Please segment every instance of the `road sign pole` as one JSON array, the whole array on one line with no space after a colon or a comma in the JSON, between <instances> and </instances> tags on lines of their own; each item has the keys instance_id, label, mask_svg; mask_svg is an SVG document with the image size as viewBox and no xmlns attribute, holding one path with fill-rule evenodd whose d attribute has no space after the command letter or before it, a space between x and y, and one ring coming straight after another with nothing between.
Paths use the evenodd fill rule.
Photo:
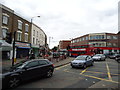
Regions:
<instances>
[{"instance_id":1,"label":"road sign pole","mask_svg":"<svg viewBox=\"0 0 120 90\"><path fill-rule=\"evenodd\" d=\"M14 38L13 43L13 53L12 62L12 66L14 66L14 62L15 50L15 42L16 32L15 30L13 37Z\"/></svg>"}]
</instances>

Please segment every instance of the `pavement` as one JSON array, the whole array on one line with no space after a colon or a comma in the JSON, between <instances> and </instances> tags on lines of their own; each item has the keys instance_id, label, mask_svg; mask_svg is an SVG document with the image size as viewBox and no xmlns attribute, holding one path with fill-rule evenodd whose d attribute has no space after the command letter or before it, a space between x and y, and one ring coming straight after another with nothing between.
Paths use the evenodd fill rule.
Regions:
<instances>
[{"instance_id":1,"label":"pavement","mask_svg":"<svg viewBox=\"0 0 120 90\"><path fill-rule=\"evenodd\" d=\"M67 64L71 62L71 60L75 59L71 57L67 57L66 59L52 59L54 58L50 59L51 63L52 61L53 63L56 69L57 66L58 67L62 66L63 65ZM0 66L1 64L4 71L4 68L7 68L12 66L12 60L3 60L5 61L0 61ZM16 59L16 62L13 63L15 64L23 60L25 60L25 58L23 59ZM39 59L43 59L41 56ZM48 59L50 58L46 58L44 59Z\"/></svg>"}]
</instances>

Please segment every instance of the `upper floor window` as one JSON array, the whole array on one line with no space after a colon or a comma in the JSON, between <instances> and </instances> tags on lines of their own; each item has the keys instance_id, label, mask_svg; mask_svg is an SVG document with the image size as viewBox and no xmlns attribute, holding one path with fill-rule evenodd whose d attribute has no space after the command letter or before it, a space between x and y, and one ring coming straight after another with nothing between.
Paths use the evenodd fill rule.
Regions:
<instances>
[{"instance_id":1,"label":"upper floor window","mask_svg":"<svg viewBox=\"0 0 120 90\"><path fill-rule=\"evenodd\" d=\"M33 36L35 36L35 30L33 30Z\"/></svg>"},{"instance_id":2,"label":"upper floor window","mask_svg":"<svg viewBox=\"0 0 120 90\"><path fill-rule=\"evenodd\" d=\"M112 43L114 44L112 45L116 47L118 45L116 43Z\"/></svg>"},{"instance_id":3,"label":"upper floor window","mask_svg":"<svg viewBox=\"0 0 120 90\"><path fill-rule=\"evenodd\" d=\"M84 37L83 36L82 41L84 41Z\"/></svg>"},{"instance_id":4,"label":"upper floor window","mask_svg":"<svg viewBox=\"0 0 120 90\"><path fill-rule=\"evenodd\" d=\"M17 34L17 40L20 41L21 41L22 37L22 32L18 31Z\"/></svg>"},{"instance_id":5,"label":"upper floor window","mask_svg":"<svg viewBox=\"0 0 120 90\"><path fill-rule=\"evenodd\" d=\"M8 16L4 15L3 14L3 18L2 23L4 24L8 24Z\"/></svg>"},{"instance_id":6,"label":"upper floor window","mask_svg":"<svg viewBox=\"0 0 120 90\"><path fill-rule=\"evenodd\" d=\"M29 25L27 24L25 24L25 31L28 32L29 30Z\"/></svg>"},{"instance_id":7,"label":"upper floor window","mask_svg":"<svg viewBox=\"0 0 120 90\"><path fill-rule=\"evenodd\" d=\"M112 46L112 43L109 43L106 45L111 46Z\"/></svg>"},{"instance_id":8,"label":"upper floor window","mask_svg":"<svg viewBox=\"0 0 120 90\"><path fill-rule=\"evenodd\" d=\"M29 34L25 33L25 42L28 42L28 35Z\"/></svg>"},{"instance_id":9,"label":"upper floor window","mask_svg":"<svg viewBox=\"0 0 120 90\"><path fill-rule=\"evenodd\" d=\"M79 42L79 39L77 39L77 42Z\"/></svg>"},{"instance_id":10,"label":"upper floor window","mask_svg":"<svg viewBox=\"0 0 120 90\"><path fill-rule=\"evenodd\" d=\"M38 43L38 39L36 39L36 46Z\"/></svg>"},{"instance_id":11,"label":"upper floor window","mask_svg":"<svg viewBox=\"0 0 120 90\"><path fill-rule=\"evenodd\" d=\"M33 36L33 44L35 44L35 38Z\"/></svg>"},{"instance_id":12,"label":"upper floor window","mask_svg":"<svg viewBox=\"0 0 120 90\"><path fill-rule=\"evenodd\" d=\"M113 39L117 39L117 36L113 36Z\"/></svg>"},{"instance_id":13,"label":"upper floor window","mask_svg":"<svg viewBox=\"0 0 120 90\"><path fill-rule=\"evenodd\" d=\"M86 40L88 40L88 36L86 36Z\"/></svg>"},{"instance_id":14,"label":"upper floor window","mask_svg":"<svg viewBox=\"0 0 120 90\"><path fill-rule=\"evenodd\" d=\"M111 39L111 36L107 36L107 39Z\"/></svg>"},{"instance_id":15,"label":"upper floor window","mask_svg":"<svg viewBox=\"0 0 120 90\"><path fill-rule=\"evenodd\" d=\"M6 34L8 31L8 29L6 28L2 28L2 37L5 38L6 38Z\"/></svg>"},{"instance_id":16,"label":"upper floor window","mask_svg":"<svg viewBox=\"0 0 120 90\"><path fill-rule=\"evenodd\" d=\"M18 21L18 29L22 30L22 24L23 22L19 20Z\"/></svg>"},{"instance_id":17,"label":"upper floor window","mask_svg":"<svg viewBox=\"0 0 120 90\"><path fill-rule=\"evenodd\" d=\"M38 30L37 32L37 38L38 36Z\"/></svg>"}]
</instances>

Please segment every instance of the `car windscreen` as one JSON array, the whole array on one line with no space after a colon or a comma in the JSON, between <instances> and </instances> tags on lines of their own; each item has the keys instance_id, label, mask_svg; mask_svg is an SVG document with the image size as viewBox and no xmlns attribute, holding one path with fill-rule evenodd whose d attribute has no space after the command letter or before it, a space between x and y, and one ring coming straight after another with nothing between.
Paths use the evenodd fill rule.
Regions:
<instances>
[{"instance_id":1,"label":"car windscreen","mask_svg":"<svg viewBox=\"0 0 120 90\"><path fill-rule=\"evenodd\" d=\"M22 61L18 63L17 62L14 66L10 67L13 69L21 67L26 61Z\"/></svg>"},{"instance_id":2,"label":"car windscreen","mask_svg":"<svg viewBox=\"0 0 120 90\"><path fill-rule=\"evenodd\" d=\"M78 56L78 57L74 59L76 60L86 60L86 57L88 56Z\"/></svg>"}]
</instances>

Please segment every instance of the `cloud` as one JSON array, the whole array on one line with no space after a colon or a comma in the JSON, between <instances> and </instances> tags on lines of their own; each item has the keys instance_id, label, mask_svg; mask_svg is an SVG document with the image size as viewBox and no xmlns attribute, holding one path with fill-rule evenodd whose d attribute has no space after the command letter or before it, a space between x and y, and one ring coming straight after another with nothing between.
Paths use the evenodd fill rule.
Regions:
<instances>
[{"instance_id":1,"label":"cloud","mask_svg":"<svg viewBox=\"0 0 120 90\"><path fill-rule=\"evenodd\" d=\"M71 0L23 0L25 1L19 0L2 0L0 2L14 10L25 18L29 20L31 19L31 17L40 15L41 16L38 20L38 18L34 18L33 22L39 26L44 30L48 37L48 44L49 42L49 37L54 37L51 42L51 47L58 44L58 41L66 39L75 38L80 36L83 35L91 33L99 33L104 32L113 33L117 33L118 31L117 19L118 12L117 11L118 5L118 1L120 0L73 0L75 1Z\"/></svg>"}]
</instances>

